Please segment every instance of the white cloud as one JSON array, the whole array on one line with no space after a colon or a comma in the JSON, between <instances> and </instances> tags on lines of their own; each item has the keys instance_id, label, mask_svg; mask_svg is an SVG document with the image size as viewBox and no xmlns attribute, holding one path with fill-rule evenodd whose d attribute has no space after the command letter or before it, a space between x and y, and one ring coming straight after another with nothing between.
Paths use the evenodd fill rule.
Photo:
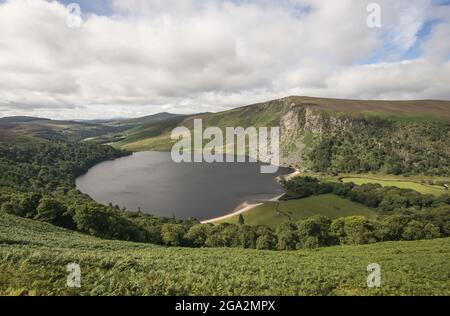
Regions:
<instances>
[{"instance_id":1,"label":"white cloud","mask_svg":"<svg viewBox=\"0 0 450 316\"><path fill-rule=\"evenodd\" d=\"M70 28L66 26L67 10L62 4L40 0L9 0L0 4L0 116L22 114L69 118L135 116L162 111L186 113L223 110L227 108L294 94L354 98L450 98L449 84L450 70L448 61L449 45L441 37L448 37L449 27L443 10L436 10L430 1L378 1L382 7L383 29L371 29L366 26L366 4L372 1L351 0L329 1L322 0L234 1L167 0L163 1L113 0L114 15L109 17L90 14L83 16L85 22L81 28ZM431 16L445 21L436 24L424 45L422 59L405 62L398 56L417 44L417 32ZM371 59L375 55L382 55L371 65L360 65L362 61Z\"/></svg>"}]
</instances>

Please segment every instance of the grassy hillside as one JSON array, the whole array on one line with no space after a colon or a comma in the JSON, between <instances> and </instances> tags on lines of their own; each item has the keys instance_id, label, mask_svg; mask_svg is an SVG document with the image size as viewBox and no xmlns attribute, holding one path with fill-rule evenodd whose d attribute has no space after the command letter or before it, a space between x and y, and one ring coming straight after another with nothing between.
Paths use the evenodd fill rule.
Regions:
<instances>
[{"instance_id":1,"label":"grassy hillside","mask_svg":"<svg viewBox=\"0 0 450 316\"><path fill-rule=\"evenodd\" d=\"M333 99L306 97L289 97L282 99L246 106L218 113L209 113L189 117L179 124L191 128L193 119L201 117L205 126L216 126L221 128L242 126L243 127L253 126L258 127L264 126L268 127L280 125L280 120L292 104L298 107L305 107L324 112L334 116L349 115L358 118L371 118L375 117L405 122L450 121L450 102L446 101L378 101ZM130 150L169 150L173 143L170 139L170 130L160 129L160 134L150 133L143 133L139 130L130 132L118 145ZM177 124L169 127L175 128Z\"/></svg>"},{"instance_id":2,"label":"grassy hillside","mask_svg":"<svg viewBox=\"0 0 450 316\"><path fill-rule=\"evenodd\" d=\"M377 101L329 99L305 97L289 97L264 103L256 104L218 113L191 116L176 124L165 124L163 129L159 126L141 128L126 134L116 145L133 151L154 150L169 151L174 143L170 138L170 133L173 128L180 125L192 128L194 118L202 118L204 127L217 126L224 131L226 127L280 127L281 137L281 163L286 166L293 166L306 171L318 171L330 174L347 173L365 173L369 172L410 175L449 176L450 147L447 140L450 136L450 101Z\"/></svg>"},{"instance_id":3,"label":"grassy hillside","mask_svg":"<svg viewBox=\"0 0 450 316\"><path fill-rule=\"evenodd\" d=\"M186 117L184 116L178 116L157 122L145 123L127 131L123 136L122 140L113 144L114 146L133 151L154 150L165 151L169 151L175 142L169 138L171 131L184 121Z\"/></svg>"},{"instance_id":4,"label":"grassy hillside","mask_svg":"<svg viewBox=\"0 0 450 316\"><path fill-rule=\"evenodd\" d=\"M323 110L327 110L335 112L352 113L358 116L375 117L381 117L402 120L414 121L435 120L442 120L450 121L450 101L428 100L385 101L371 100L357 100L341 99L321 98L298 96L289 97L290 102L300 103Z\"/></svg>"},{"instance_id":5,"label":"grassy hillside","mask_svg":"<svg viewBox=\"0 0 450 316\"><path fill-rule=\"evenodd\" d=\"M274 101L263 104L257 104L218 113L209 113L185 117L182 121L174 120L168 120L155 126L147 125L131 131L126 138L115 144L128 150L137 151L152 150L169 151L175 142L171 139L170 134L174 128L181 125L193 129L193 120L202 118L204 127L213 126L218 127L223 130L227 127L246 127L250 126L259 127L263 127L278 126L283 108L282 104L277 101Z\"/></svg>"},{"instance_id":6,"label":"grassy hillside","mask_svg":"<svg viewBox=\"0 0 450 316\"><path fill-rule=\"evenodd\" d=\"M364 216L368 218L376 218L376 213L364 205L350 201L332 194L326 194L297 200L274 202L268 202L247 212L242 214L246 225L250 225L254 226L261 225L265 225L274 228L285 222L296 222L301 219L305 219L315 215L321 215L326 216L331 219L350 216ZM238 224L238 216L221 221L222 222Z\"/></svg>"},{"instance_id":7,"label":"grassy hillside","mask_svg":"<svg viewBox=\"0 0 450 316\"><path fill-rule=\"evenodd\" d=\"M62 121L30 117L9 117L5 118L0 118L0 141L25 141L40 142L50 140L62 141L63 140L78 141L85 138L104 134L110 132L116 131L116 129L112 127L86 122Z\"/></svg>"},{"instance_id":8,"label":"grassy hillside","mask_svg":"<svg viewBox=\"0 0 450 316\"><path fill-rule=\"evenodd\" d=\"M411 189L423 194L431 194L437 196L450 192L442 186L425 184L419 183L412 181L391 180L385 179L387 180L382 180L378 179L361 177L350 177L348 178L341 178L342 182L347 183L351 182L360 185L368 183L376 183L381 185L385 187L389 187L391 186L400 188Z\"/></svg>"},{"instance_id":9,"label":"grassy hillside","mask_svg":"<svg viewBox=\"0 0 450 316\"><path fill-rule=\"evenodd\" d=\"M184 119L184 115L165 113L158 114L132 119L103 120L83 121L64 121L33 117L8 117L0 118L0 141L16 141L42 142L50 140L63 141L78 141L87 139L92 141L101 142L114 142L123 138L127 135L127 131L133 130L137 128L144 128L149 125L155 125L166 120L174 120L180 117ZM151 136L154 134L145 134L141 136Z\"/></svg>"},{"instance_id":10,"label":"grassy hillside","mask_svg":"<svg viewBox=\"0 0 450 316\"><path fill-rule=\"evenodd\" d=\"M450 239L440 239L429 241L403 242L391 242L362 246L345 246L287 252L278 252L231 249L198 249L164 248L150 245L125 242L100 240L46 224L7 215L0 215L0 294L5 295L213 295L450 295ZM379 263L382 268L382 288L369 290L366 285L366 266L371 263ZM66 287L66 265L73 262L80 264L82 275L82 289L70 289Z\"/></svg>"}]
</instances>

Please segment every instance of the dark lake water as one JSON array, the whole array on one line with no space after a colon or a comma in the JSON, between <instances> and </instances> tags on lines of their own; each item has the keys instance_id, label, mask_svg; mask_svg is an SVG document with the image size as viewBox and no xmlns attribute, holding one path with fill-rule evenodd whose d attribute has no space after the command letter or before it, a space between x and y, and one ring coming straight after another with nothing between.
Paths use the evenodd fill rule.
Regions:
<instances>
[{"instance_id":1,"label":"dark lake water","mask_svg":"<svg viewBox=\"0 0 450 316\"><path fill-rule=\"evenodd\" d=\"M98 202L105 204L112 203L134 211L140 208L143 212L160 216L169 217L175 216L181 219L185 219L191 216L201 220L209 219L228 214L243 202L253 202L270 199L283 193L283 190L276 180L277 176L292 172L287 168L280 168L277 174L260 174L260 163L174 163L171 158L170 153L154 152L140 152L127 157L101 163L90 169L88 173L78 178L76 182L78 190L89 195Z\"/></svg>"}]
</instances>

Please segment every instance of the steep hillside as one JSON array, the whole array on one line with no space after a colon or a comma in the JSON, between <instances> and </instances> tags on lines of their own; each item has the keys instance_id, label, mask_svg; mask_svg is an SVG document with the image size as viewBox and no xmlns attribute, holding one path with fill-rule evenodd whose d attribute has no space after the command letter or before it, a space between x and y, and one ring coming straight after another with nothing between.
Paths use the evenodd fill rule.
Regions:
<instances>
[{"instance_id":1,"label":"steep hillside","mask_svg":"<svg viewBox=\"0 0 450 316\"><path fill-rule=\"evenodd\" d=\"M159 128L154 129L151 134L139 133L131 133L117 145L130 150L170 150L174 142L170 137L170 131L178 125L192 128L192 123L195 118L202 118L204 126L217 126L223 129L227 127L246 127L279 126L281 130L281 139L282 165L296 167L300 169L324 172L331 174L377 172L392 174L421 174L441 176L449 176L450 152L450 101L370 101L327 99L304 97L289 97L282 99L248 106L219 113L199 115L188 117L179 124L173 121L163 129Z\"/></svg>"},{"instance_id":2,"label":"steep hillside","mask_svg":"<svg viewBox=\"0 0 450 316\"><path fill-rule=\"evenodd\" d=\"M0 295L7 295L450 295L449 239L409 242L389 242L363 246L344 246L288 252L259 251L242 249L198 249L166 248L127 242L101 240L46 224L7 215L0 215ZM366 267L372 263L380 263L382 271L382 287L373 289L367 288L366 281L368 274ZM81 289L71 289L66 286L67 275L66 266L70 263L78 263L81 268Z\"/></svg>"}]
</instances>

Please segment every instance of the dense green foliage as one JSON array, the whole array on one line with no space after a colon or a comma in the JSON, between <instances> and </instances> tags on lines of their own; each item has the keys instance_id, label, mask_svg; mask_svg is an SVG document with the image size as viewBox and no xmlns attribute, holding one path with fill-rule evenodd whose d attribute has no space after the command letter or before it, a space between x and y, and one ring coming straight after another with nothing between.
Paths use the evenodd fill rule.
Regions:
<instances>
[{"instance_id":1,"label":"dense green foliage","mask_svg":"<svg viewBox=\"0 0 450 316\"><path fill-rule=\"evenodd\" d=\"M450 197L447 193L440 196L425 195L413 190L393 187L384 187L379 184L372 184L356 185L352 183L322 182L315 178L309 177L297 177L285 183L286 193L282 200L286 200L302 198L314 195L333 193L337 195L365 205L375 209L382 214L389 214L393 212L413 212L419 210L432 208L444 205L449 207L450 203Z\"/></svg>"},{"instance_id":2,"label":"dense green foliage","mask_svg":"<svg viewBox=\"0 0 450 316\"><path fill-rule=\"evenodd\" d=\"M6 213L50 223L59 226L80 231L98 237L143 242L162 243L161 232L162 226L166 223L182 223L173 219L155 217L137 212L133 213L112 205L106 206L98 204L89 197L75 190L75 178L85 172L92 166L101 161L120 157L129 153L109 147L88 143L48 143L29 143L16 145L0 143L0 211Z\"/></svg>"},{"instance_id":3,"label":"dense green foliage","mask_svg":"<svg viewBox=\"0 0 450 316\"><path fill-rule=\"evenodd\" d=\"M21 191L49 192L59 187L68 188L74 187L76 177L86 172L89 168L102 161L110 159L114 159L128 154L127 152L121 151L108 146L100 146L88 143L28 143L16 145L0 142L0 187L6 187Z\"/></svg>"},{"instance_id":4,"label":"dense green foliage","mask_svg":"<svg viewBox=\"0 0 450 316\"><path fill-rule=\"evenodd\" d=\"M97 162L122 156L127 153L110 147L86 143L77 144L65 143L45 143L47 144L11 145L1 145L1 167L3 171L1 178L0 198L1 212L46 222L102 238L161 244L169 246L204 247L234 247L285 250L341 244L361 244L389 240L405 240L428 239L449 236L449 207L450 200L448 196L437 197L422 195L414 191L394 188L384 188L379 185L369 184L358 186L353 184L321 183L315 178L297 178L286 183L287 193L284 200L297 199L320 194L332 193L376 209L387 218L375 221L360 217L332 220L325 217L320 217L321 224L313 223L317 218L306 219L281 225L274 230L267 227L251 226L246 225L243 216L237 224L201 225L195 220L178 221L174 219L156 217L136 212L130 212L113 205L106 206L98 204L87 196L74 189L75 177ZM383 221L389 222L394 215L401 216L402 227L385 225ZM310 229L304 228L309 225L316 227Z\"/></svg>"},{"instance_id":5,"label":"dense green foliage","mask_svg":"<svg viewBox=\"0 0 450 316\"><path fill-rule=\"evenodd\" d=\"M317 139L307 155L313 170L335 174L356 172L361 173L370 172L382 172L397 175L419 174L445 176L450 175L450 145L448 141L450 137L450 125L446 122L402 122L374 117L363 119L357 119L353 118L350 127L332 131L324 131Z\"/></svg>"},{"instance_id":6,"label":"dense green foliage","mask_svg":"<svg viewBox=\"0 0 450 316\"><path fill-rule=\"evenodd\" d=\"M140 243L101 240L47 224L7 215L0 215L0 294L15 295L449 295L450 283L449 271L450 239L438 239L430 241L398 242L389 242L363 246L343 246L318 249L281 252L218 248L208 249L165 248ZM70 263L78 263L81 268L81 289L71 289L65 286L68 274L66 266ZM368 275L366 268L371 263L381 264L382 288L368 288L366 282ZM259 239L259 245L270 244L270 237ZM302 230L314 230L314 225L307 224ZM326 241L319 234L319 241Z\"/></svg>"}]
</instances>

